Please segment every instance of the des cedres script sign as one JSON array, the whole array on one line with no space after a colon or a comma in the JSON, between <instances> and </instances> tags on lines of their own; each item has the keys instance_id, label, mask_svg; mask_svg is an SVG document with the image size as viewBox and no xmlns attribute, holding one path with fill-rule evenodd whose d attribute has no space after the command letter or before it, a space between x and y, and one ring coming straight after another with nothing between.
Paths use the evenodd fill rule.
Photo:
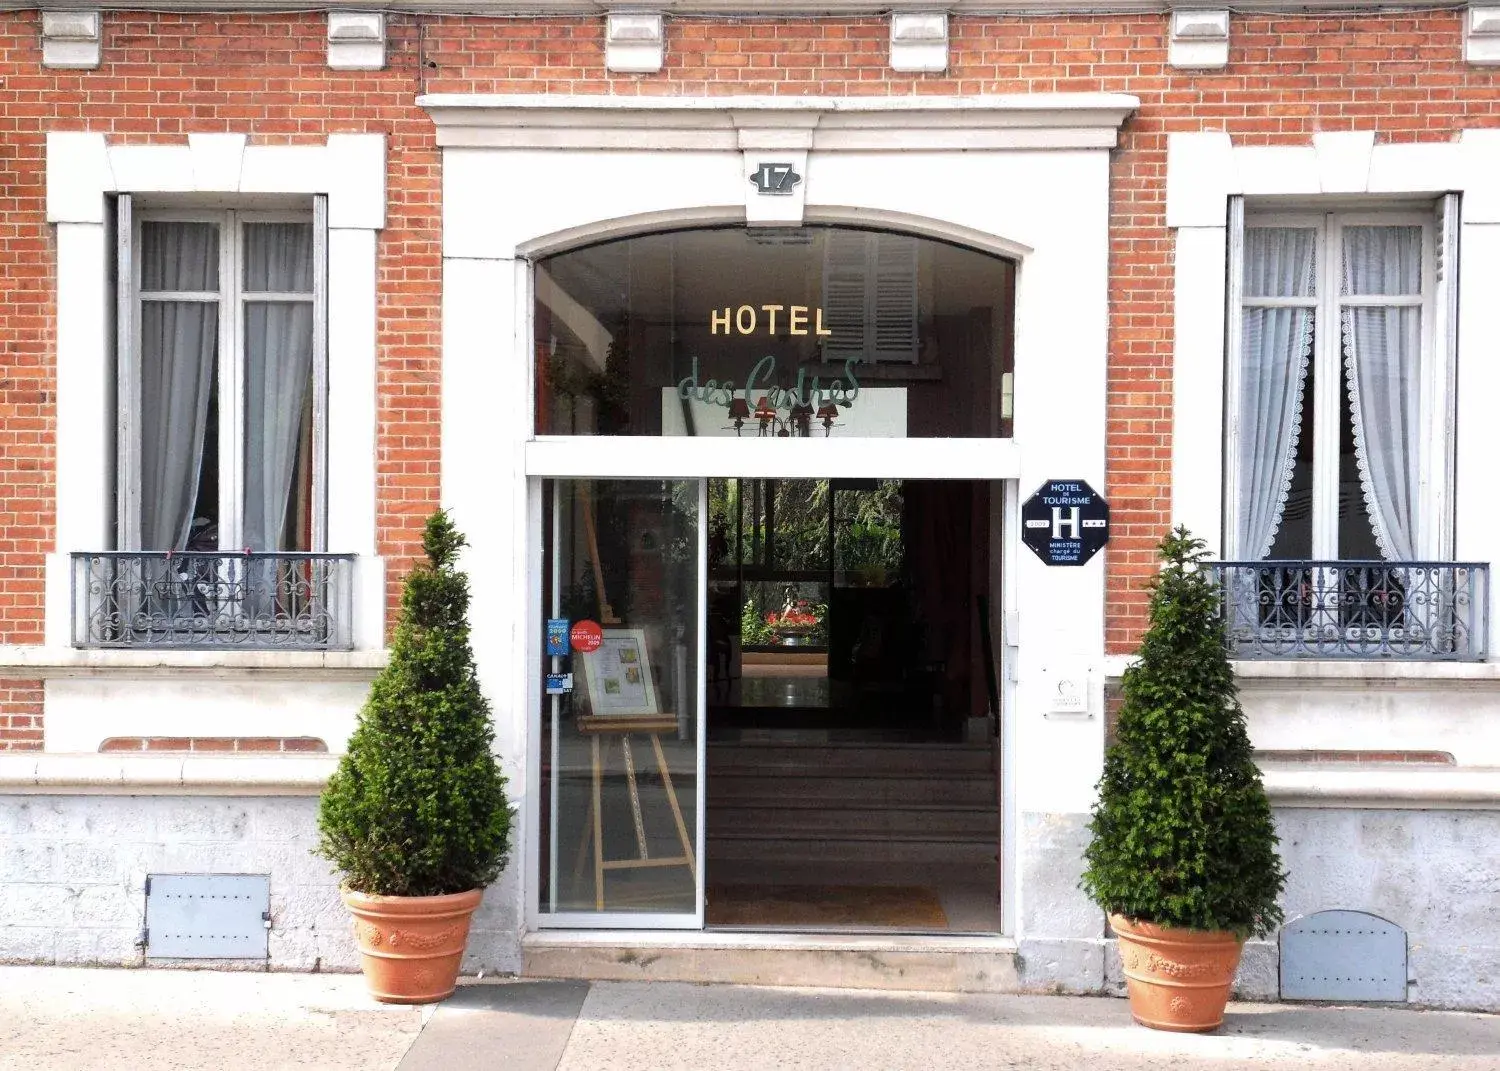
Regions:
<instances>
[{"instance_id":1,"label":"des cedres script sign","mask_svg":"<svg viewBox=\"0 0 1500 1071\"><path fill-rule=\"evenodd\" d=\"M1022 540L1047 564L1053 566L1078 566L1087 562L1107 543L1109 531L1109 509L1106 501L1083 480L1052 480L1045 483L1021 506Z\"/></svg>"}]
</instances>

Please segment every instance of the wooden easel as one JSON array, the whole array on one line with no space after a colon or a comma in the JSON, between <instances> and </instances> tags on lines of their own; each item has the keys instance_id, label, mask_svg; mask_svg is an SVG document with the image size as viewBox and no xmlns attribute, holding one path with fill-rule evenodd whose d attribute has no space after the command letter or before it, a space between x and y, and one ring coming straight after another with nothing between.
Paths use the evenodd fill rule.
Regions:
<instances>
[{"instance_id":1,"label":"wooden easel","mask_svg":"<svg viewBox=\"0 0 1500 1071\"><path fill-rule=\"evenodd\" d=\"M679 866L685 866L696 884L696 858L660 739L661 732L676 732L678 727L675 715L660 714L654 715L624 715L582 716L575 721L579 732L590 737L592 776L590 813L573 872L579 877L586 852L592 843L596 911L605 909L604 879L606 871ZM648 735L682 849L680 856L652 858L649 853L630 736L637 733ZM637 857L605 860L602 835L602 794L604 759L602 738L608 735L619 737L637 846ZM592 499L585 483L577 485L599 603L601 623L620 624L607 599L599 554Z\"/></svg>"},{"instance_id":2,"label":"wooden easel","mask_svg":"<svg viewBox=\"0 0 1500 1071\"><path fill-rule=\"evenodd\" d=\"M578 489L577 493L584 522L585 531L599 605L600 623L604 625L616 625L622 623L607 600L603 574L598 547L597 531L593 508L592 496L587 483L580 481L577 485Z\"/></svg>"},{"instance_id":3,"label":"wooden easel","mask_svg":"<svg viewBox=\"0 0 1500 1071\"><path fill-rule=\"evenodd\" d=\"M695 854L660 739L660 733L677 731L675 716L664 715L657 717L634 716L616 717L580 717L577 721L578 732L591 736L592 790L589 818L575 871L577 877L587 848L592 844L596 910L603 910L605 905L604 879L606 871L679 866L686 867L696 883ZM630 736L636 733L648 735L682 849L682 855L652 858L649 853ZM602 836L602 792L605 744L600 741L607 733L619 737L637 845L637 856L617 859L605 859Z\"/></svg>"}]
</instances>

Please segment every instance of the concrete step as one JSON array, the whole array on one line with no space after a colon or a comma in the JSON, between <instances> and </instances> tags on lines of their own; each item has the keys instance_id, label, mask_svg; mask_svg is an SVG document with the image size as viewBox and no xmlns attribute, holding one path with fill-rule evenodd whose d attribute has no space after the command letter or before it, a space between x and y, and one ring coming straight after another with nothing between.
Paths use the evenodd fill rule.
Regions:
<instances>
[{"instance_id":1,"label":"concrete step","mask_svg":"<svg viewBox=\"0 0 1500 1071\"><path fill-rule=\"evenodd\" d=\"M958 992L1019 992L1020 982L1014 942L1006 938L935 935L921 936L750 934L538 931L522 937L523 973L526 977L634 981L654 981Z\"/></svg>"},{"instance_id":2,"label":"concrete step","mask_svg":"<svg viewBox=\"0 0 1500 1071\"><path fill-rule=\"evenodd\" d=\"M894 805L996 806L996 784L990 773L949 777L909 776L893 772L878 776L777 775L768 775L760 771L733 768L715 769L707 785L709 806L767 803L789 800L805 801L810 804L859 808Z\"/></svg>"}]
</instances>

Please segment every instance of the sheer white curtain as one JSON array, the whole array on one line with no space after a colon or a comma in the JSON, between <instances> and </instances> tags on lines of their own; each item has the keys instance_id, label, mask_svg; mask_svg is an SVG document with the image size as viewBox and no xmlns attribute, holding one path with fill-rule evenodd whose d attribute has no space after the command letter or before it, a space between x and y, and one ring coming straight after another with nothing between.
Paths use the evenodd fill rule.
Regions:
<instances>
[{"instance_id":1,"label":"sheer white curtain","mask_svg":"<svg viewBox=\"0 0 1500 1071\"><path fill-rule=\"evenodd\" d=\"M1385 306L1365 305L1343 308L1341 319L1345 364L1348 373L1356 454L1363 494L1379 548L1386 561L1409 561L1417 557L1421 394L1421 310L1419 305ZM1366 297L1421 294L1421 228L1413 226L1350 226L1342 229L1343 295Z\"/></svg>"},{"instance_id":2,"label":"sheer white curtain","mask_svg":"<svg viewBox=\"0 0 1500 1071\"><path fill-rule=\"evenodd\" d=\"M218 338L218 306L216 302L149 298L142 301L140 364L141 386L141 548L150 551L180 550L186 547L199 486ZM212 224L149 222L142 226L141 285L142 293L209 292L218 290L218 232Z\"/></svg>"},{"instance_id":3,"label":"sheer white curtain","mask_svg":"<svg viewBox=\"0 0 1500 1071\"><path fill-rule=\"evenodd\" d=\"M1255 305L1255 298L1309 298L1314 294L1315 230L1304 228L1258 227L1245 230L1242 332L1238 422L1238 476L1239 498L1235 536L1238 556L1252 560L1264 560L1272 548L1291 488L1307 374L1313 343L1313 311L1312 307Z\"/></svg>"},{"instance_id":4,"label":"sheer white curtain","mask_svg":"<svg viewBox=\"0 0 1500 1071\"><path fill-rule=\"evenodd\" d=\"M312 301L247 300L245 304L245 356L246 380L244 537L248 548L257 551L287 550L283 536L311 379L314 307ZM245 227L245 294L313 294L313 229L309 223L256 223Z\"/></svg>"}]
</instances>

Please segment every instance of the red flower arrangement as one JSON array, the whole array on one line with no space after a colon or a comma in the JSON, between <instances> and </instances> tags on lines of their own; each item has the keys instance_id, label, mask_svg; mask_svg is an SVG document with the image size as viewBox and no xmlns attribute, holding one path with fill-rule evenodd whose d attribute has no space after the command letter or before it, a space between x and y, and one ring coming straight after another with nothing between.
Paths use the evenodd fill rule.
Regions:
<instances>
[{"instance_id":1,"label":"red flower arrangement","mask_svg":"<svg viewBox=\"0 0 1500 1071\"><path fill-rule=\"evenodd\" d=\"M773 612L766 615L766 624L772 628L783 632L806 631L813 629L819 624L819 618L813 611L810 602L804 598L793 603L789 602L780 612Z\"/></svg>"}]
</instances>

